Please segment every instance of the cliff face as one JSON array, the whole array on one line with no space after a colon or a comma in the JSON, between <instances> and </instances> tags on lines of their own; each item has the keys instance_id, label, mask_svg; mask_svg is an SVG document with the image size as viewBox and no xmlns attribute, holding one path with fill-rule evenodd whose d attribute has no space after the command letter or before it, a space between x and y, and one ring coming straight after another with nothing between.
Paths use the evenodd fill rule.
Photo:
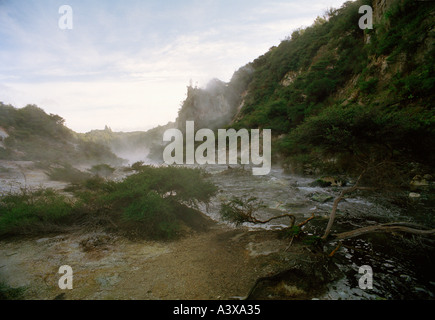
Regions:
<instances>
[{"instance_id":1,"label":"cliff face","mask_svg":"<svg viewBox=\"0 0 435 320\"><path fill-rule=\"evenodd\" d=\"M401 156L408 155L408 161L429 161L428 151L434 149L430 139L435 139L433 130L435 117L433 106L435 95L435 78L432 73L435 68L435 1L395 0L358 0L346 2L340 9L331 9L307 28L294 31L291 36L240 70L229 84L214 80L207 89L189 88L187 97L177 119L177 125L182 129L186 120L194 120L196 128L205 127L213 129L229 125L235 128L270 128L275 138L276 146L286 157L301 151L311 153L316 149L324 149L326 143L334 147L327 150L333 152L362 153L356 146L365 146L364 152L370 154L382 151ZM294 132L304 130L320 117L326 121L316 133L320 136L311 144L295 139ZM361 30L358 23L362 15L358 12L361 5L370 5L373 9L373 29ZM320 137L330 137L332 141L326 142ZM327 118L335 113L335 119Z\"/></svg>"},{"instance_id":2,"label":"cliff face","mask_svg":"<svg viewBox=\"0 0 435 320\"><path fill-rule=\"evenodd\" d=\"M384 15L390 7L395 1L393 0L373 0L371 4L373 9L373 21L375 24L379 23Z\"/></svg>"},{"instance_id":3,"label":"cliff face","mask_svg":"<svg viewBox=\"0 0 435 320\"><path fill-rule=\"evenodd\" d=\"M243 94L246 90L252 78L253 68L248 65L239 69L233 76L229 83L225 83L217 79L210 81L206 88L194 88L191 86L188 87L187 97L180 110L176 121L177 127L182 131L185 127L185 121L195 121L195 129L205 128L214 129L222 128L229 124L239 109L242 100Z\"/></svg>"},{"instance_id":4,"label":"cliff face","mask_svg":"<svg viewBox=\"0 0 435 320\"><path fill-rule=\"evenodd\" d=\"M196 128L208 128L215 129L242 122L247 113L245 108L246 99L257 103L256 82L259 75L258 69L261 60L278 53L279 47L272 47L269 52L238 70L228 84L216 79L212 80L205 89L189 86L187 90L187 97L180 109L176 124L179 129L183 130L186 121L195 121ZM317 48L308 67L295 70L291 68L280 79L275 79L270 83L279 82L280 86L287 87L294 83L297 78L316 67L316 62L327 60L331 54L338 58L337 48L333 48L335 52L331 52L327 45L323 44ZM375 0L371 1L360 1L359 5L368 4L373 7L373 21L375 25L381 23L385 15L394 3L404 1L386 0ZM353 75L347 82L339 87L335 93L340 92L339 96L346 95L348 100L354 98L358 94L345 89L354 87L358 76ZM378 57L370 62L373 66L379 67L383 75L387 66L386 57ZM360 30L358 38L366 44L370 42L370 35ZM328 19L336 15L341 15L345 11L341 8L334 11ZM288 62L283 62L277 68L283 70L288 69ZM305 30L294 32L293 38L299 37ZM324 18L316 20L315 26L326 22ZM354 6L354 18L356 18L357 6ZM346 30L342 30L345 36L355 36L345 32ZM332 69L335 67L330 63L327 68ZM384 80L388 81L391 76L386 75ZM302 98L306 98L307 94L302 94ZM357 19L353 21L357 26ZM396 68L401 70L401 65ZM254 84L250 85L254 79ZM280 54L289 54L285 52Z\"/></svg>"}]
</instances>

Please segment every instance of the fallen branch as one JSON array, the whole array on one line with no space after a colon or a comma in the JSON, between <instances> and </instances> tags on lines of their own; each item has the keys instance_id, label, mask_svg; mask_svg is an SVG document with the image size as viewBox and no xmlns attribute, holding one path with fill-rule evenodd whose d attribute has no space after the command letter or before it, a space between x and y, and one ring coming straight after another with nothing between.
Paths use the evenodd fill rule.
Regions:
<instances>
[{"instance_id":1,"label":"fallen branch","mask_svg":"<svg viewBox=\"0 0 435 320\"><path fill-rule=\"evenodd\" d=\"M315 213L313 212L311 217L302 222L298 224L298 227L301 227L306 224L315 217Z\"/></svg>"},{"instance_id":2,"label":"fallen branch","mask_svg":"<svg viewBox=\"0 0 435 320\"><path fill-rule=\"evenodd\" d=\"M249 217L251 218L247 221L258 224L264 224L276 219L287 217L290 219L291 223L289 227L290 228L292 228L294 225L296 219L294 215L292 214L284 214L282 215L273 217L269 219L265 220L260 220L252 216Z\"/></svg>"},{"instance_id":3,"label":"fallen branch","mask_svg":"<svg viewBox=\"0 0 435 320\"><path fill-rule=\"evenodd\" d=\"M329 257L335 256L333 255L338 251L342 244L342 242L339 242L337 246L329 255Z\"/></svg>"},{"instance_id":4,"label":"fallen branch","mask_svg":"<svg viewBox=\"0 0 435 320\"><path fill-rule=\"evenodd\" d=\"M390 223L371 226L361 228L350 231L337 234L334 235L334 238L339 240L353 238L364 234L378 232L402 232L414 234L419 235L428 235L435 234L435 229L420 229L425 227L423 227L415 224L403 222L398 222L394 223Z\"/></svg>"},{"instance_id":5,"label":"fallen branch","mask_svg":"<svg viewBox=\"0 0 435 320\"><path fill-rule=\"evenodd\" d=\"M293 241L295 237L295 235L293 235L289 244L285 249L284 251L286 252L291 246Z\"/></svg>"},{"instance_id":6,"label":"fallen branch","mask_svg":"<svg viewBox=\"0 0 435 320\"><path fill-rule=\"evenodd\" d=\"M352 187L342 190L340 194L334 201L332 209L326 229L324 235L323 234L322 238L324 241L328 236L330 232L335 219L337 209L339 204L346 194L354 192L356 190L373 190L373 188L361 187L360 188L359 183L364 174L365 174L366 170L364 170L360 175L355 183Z\"/></svg>"}]
</instances>

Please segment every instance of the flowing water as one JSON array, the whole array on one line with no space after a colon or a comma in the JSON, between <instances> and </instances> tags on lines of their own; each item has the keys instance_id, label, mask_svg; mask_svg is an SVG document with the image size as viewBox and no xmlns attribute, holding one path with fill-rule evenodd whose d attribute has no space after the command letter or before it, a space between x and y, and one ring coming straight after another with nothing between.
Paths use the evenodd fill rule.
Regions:
<instances>
[{"instance_id":1,"label":"flowing water","mask_svg":"<svg viewBox=\"0 0 435 320\"><path fill-rule=\"evenodd\" d=\"M344 241L342 246L334 256L334 260L345 276L341 279L329 285L327 293L317 298L322 299L433 299L435 295L435 277L433 273L435 262L435 246L431 239L414 236L394 236L382 234L372 234ZM296 216L296 223L306 220L314 211L316 218L306 225L306 232L322 236L332 205L333 199L340 193L341 187L313 187L312 183L318 177L308 177L285 173L282 168L272 168L270 174L263 176L253 176L249 167L228 169L224 164L205 167L211 175L210 179L219 187L219 192L208 206L200 209L214 220L226 225L231 228L235 226L222 220L219 213L222 202L228 201L233 197L246 198L255 197L263 205L254 213L258 219L263 220L290 212ZM414 211L405 210L386 201L382 195L365 196L355 193L341 201L333 232L348 231L359 227L394 221L402 221L415 222L431 226L435 224L433 208L416 206ZM28 163L19 163L5 162L1 164L5 168L0 175L1 191L7 192L13 189L19 190L19 181L35 187L42 182L46 186L61 188L67 184L49 181L40 170L33 170ZM358 271L362 265L370 266L373 271L373 289L360 289L358 280L363 276ZM248 228L280 229L288 225L289 219L278 219L264 225L244 224ZM329 254L338 244L333 242L323 248Z\"/></svg>"},{"instance_id":2,"label":"flowing water","mask_svg":"<svg viewBox=\"0 0 435 320\"><path fill-rule=\"evenodd\" d=\"M345 241L334 257L339 268L346 276L340 280L329 285L329 291L319 299L433 299L435 295L435 277L433 273L435 264L435 245L431 240L424 240L417 236L394 236L383 234L373 234ZM314 226L307 226L310 231L321 236L327 222L327 218L332 208L333 199L340 193L341 187L313 187L312 184L315 179L286 173L280 168L273 168L268 176L253 176L250 170L229 169L225 166L211 166L206 169L212 174L212 181L219 186L219 192L207 209L203 208L212 219L222 222L219 213L221 202L229 200L233 197L245 198L254 197L264 204L255 214L257 218L262 220L287 213L295 214L297 223L305 220L314 212L316 217L321 217ZM368 198L356 194L343 199L340 203L337 217L333 231L346 231L373 224L402 221L413 222L429 221L433 224L433 209L423 208L418 211L409 212L384 200L382 195L376 194ZM371 267L373 272L373 289L360 289L358 280L364 275L359 273L359 268L365 265ZM273 229L285 227L290 221L283 219L273 221L265 225L243 224L247 227ZM337 244L333 242L323 249L330 253Z\"/></svg>"}]
</instances>

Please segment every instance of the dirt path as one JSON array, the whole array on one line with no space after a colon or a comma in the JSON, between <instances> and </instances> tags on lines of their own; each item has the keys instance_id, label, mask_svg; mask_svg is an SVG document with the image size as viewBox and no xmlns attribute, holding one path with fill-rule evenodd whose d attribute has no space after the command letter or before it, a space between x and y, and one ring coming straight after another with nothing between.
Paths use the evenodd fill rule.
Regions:
<instances>
[{"instance_id":1,"label":"dirt path","mask_svg":"<svg viewBox=\"0 0 435 320\"><path fill-rule=\"evenodd\" d=\"M68 299L212 299L228 299L234 296L245 296L257 278L274 272L283 267L279 252L283 252L288 242L277 238L275 233L261 231L252 232L241 229L231 229L217 224L206 232L197 232L180 240L169 242L132 241L101 232L91 233L74 233L43 238L2 241L0 245L0 280L13 287L26 287L24 299L53 299L57 297ZM57 271L61 265L70 265L73 270L73 290L60 290L57 282L61 276ZM292 251L298 251L296 246Z\"/></svg>"}]
</instances>

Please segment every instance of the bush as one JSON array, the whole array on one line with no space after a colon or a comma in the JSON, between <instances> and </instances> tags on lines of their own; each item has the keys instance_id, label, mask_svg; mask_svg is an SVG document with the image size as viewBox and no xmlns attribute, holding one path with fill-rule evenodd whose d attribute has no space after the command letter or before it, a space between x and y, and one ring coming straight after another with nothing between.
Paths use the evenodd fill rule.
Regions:
<instances>
[{"instance_id":1,"label":"bush","mask_svg":"<svg viewBox=\"0 0 435 320\"><path fill-rule=\"evenodd\" d=\"M63 166L51 168L45 172L50 179L54 181L60 181L67 182L75 184L83 182L90 178L91 176L89 173L83 172L73 167L69 164L64 164Z\"/></svg>"},{"instance_id":2,"label":"bush","mask_svg":"<svg viewBox=\"0 0 435 320\"><path fill-rule=\"evenodd\" d=\"M90 170L88 171L94 175L102 177L106 177L106 178L113 174L113 173L115 170L116 169L107 164L99 164L97 165L93 165Z\"/></svg>"},{"instance_id":3,"label":"bush","mask_svg":"<svg viewBox=\"0 0 435 320\"><path fill-rule=\"evenodd\" d=\"M379 80L376 78L374 78L367 81L362 81L358 84L360 89L363 93L368 94L374 93Z\"/></svg>"},{"instance_id":4,"label":"bush","mask_svg":"<svg viewBox=\"0 0 435 320\"><path fill-rule=\"evenodd\" d=\"M34 191L30 191L23 189L19 194L8 194L0 199L0 235L27 234L32 234L44 231L48 232L56 229L56 226L63 223L65 218L69 216L73 211L73 206L72 202L62 195L51 189L42 189Z\"/></svg>"},{"instance_id":5,"label":"bush","mask_svg":"<svg viewBox=\"0 0 435 320\"><path fill-rule=\"evenodd\" d=\"M296 154L306 154L326 160L334 159L334 161L323 161L334 165L341 166L343 170L350 170L342 166L350 165L353 169L362 170L360 166L364 163L372 162L413 160L429 165L435 161L434 156L435 151L433 143L435 136L434 128L435 115L433 110L425 110L419 107L388 107L351 105L347 106L336 106L328 108L316 116L311 117L291 133L281 144L282 149L287 155L292 156Z\"/></svg>"},{"instance_id":6,"label":"bush","mask_svg":"<svg viewBox=\"0 0 435 320\"><path fill-rule=\"evenodd\" d=\"M18 300L23 299L24 291L25 293L25 288L23 287L17 288L13 288L2 282L0 282L0 300Z\"/></svg>"},{"instance_id":7,"label":"bush","mask_svg":"<svg viewBox=\"0 0 435 320\"><path fill-rule=\"evenodd\" d=\"M245 197L241 198L233 197L230 201L221 203L220 215L223 220L226 221L235 223L237 226L241 225L246 222L254 222L255 224L256 218L252 215L259 209L264 207L263 202L254 197L246 198Z\"/></svg>"},{"instance_id":8,"label":"bush","mask_svg":"<svg viewBox=\"0 0 435 320\"><path fill-rule=\"evenodd\" d=\"M74 225L85 225L110 227L117 226L116 231L124 234L156 239L169 239L175 237L179 229L183 214L191 206L195 207L200 203L207 203L218 189L210 182L205 180L205 174L202 170L179 167L158 167L144 166L139 173L134 174L119 182L109 181L97 176L67 188L75 197L74 201L51 189L42 189L35 191L24 190L20 193L7 195L0 199L0 235L34 234L59 230L63 227Z\"/></svg>"},{"instance_id":9,"label":"bush","mask_svg":"<svg viewBox=\"0 0 435 320\"><path fill-rule=\"evenodd\" d=\"M179 228L180 207L195 206L199 203L207 203L217 190L213 184L204 179L204 172L200 170L180 167L155 167L142 165L140 171L120 182L106 181L99 179L92 179L83 184L84 190L76 190L75 194L88 207L92 207L94 212L107 214L119 223L120 227L126 230L134 230L135 235L153 238L165 239L174 237Z\"/></svg>"}]
</instances>

